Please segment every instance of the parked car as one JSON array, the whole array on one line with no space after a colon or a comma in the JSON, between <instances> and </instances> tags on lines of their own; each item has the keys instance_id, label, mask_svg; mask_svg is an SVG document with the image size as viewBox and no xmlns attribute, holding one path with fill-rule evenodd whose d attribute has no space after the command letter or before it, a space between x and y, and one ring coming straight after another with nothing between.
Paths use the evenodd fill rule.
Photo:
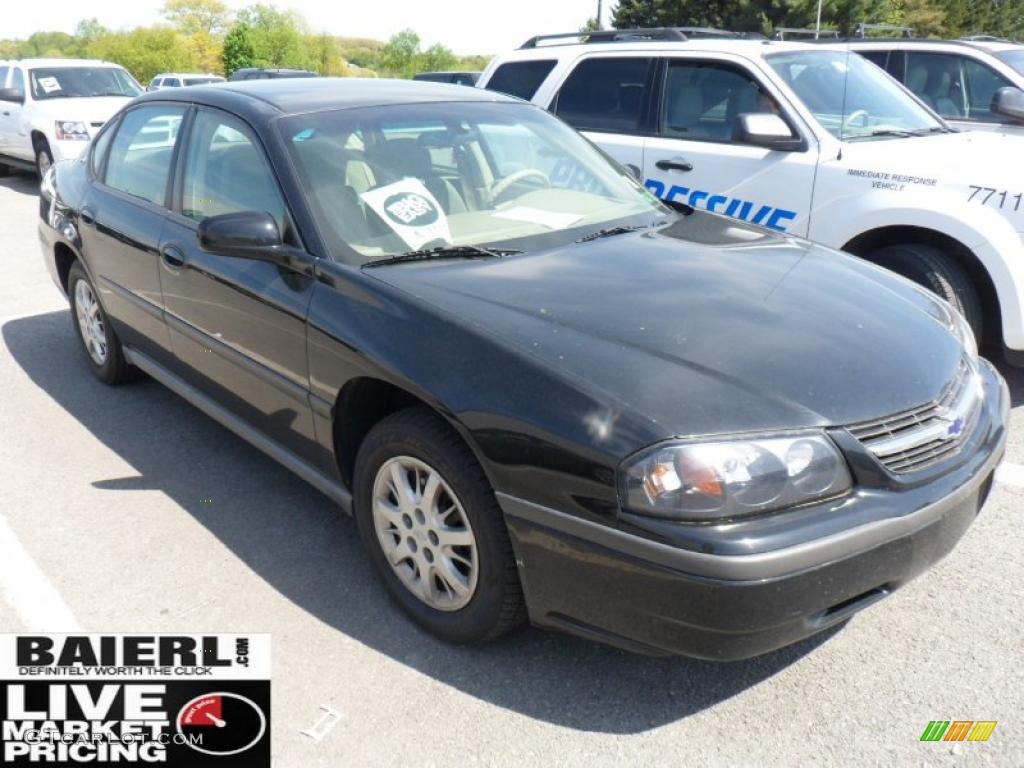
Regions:
<instances>
[{"instance_id":1,"label":"parked car","mask_svg":"<svg viewBox=\"0 0 1024 768\"><path fill-rule=\"evenodd\" d=\"M200 85L206 85L225 81L224 77L218 75L177 73L161 73L153 78L147 87L146 91L156 91L164 88L181 87Z\"/></svg>"},{"instance_id":2,"label":"parked car","mask_svg":"<svg viewBox=\"0 0 1024 768\"><path fill-rule=\"evenodd\" d=\"M891 39L855 39L844 44L884 69L901 82L921 100L953 125L966 130L991 130L1024 136L1024 46L1013 42L988 39L975 39L955 41L903 37Z\"/></svg>"},{"instance_id":3,"label":"parked car","mask_svg":"<svg viewBox=\"0 0 1024 768\"><path fill-rule=\"evenodd\" d=\"M849 51L824 44L703 38L691 39L674 28L547 36L531 40L518 50L494 58L477 85L532 100L580 130L623 165L632 169L652 193L673 204L706 209L847 251L907 276L953 303L989 347L1017 364L1024 364L1024 190L1024 144L1019 137L956 132L892 78Z\"/></svg>"},{"instance_id":4,"label":"parked car","mask_svg":"<svg viewBox=\"0 0 1024 768\"><path fill-rule=\"evenodd\" d=\"M457 84L471 86L475 85L480 75L480 72L422 72L414 75L413 80L422 81Z\"/></svg>"},{"instance_id":5,"label":"parked car","mask_svg":"<svg viewBox=\"0 0 1024 768\"><path fill-rule=\"evenodd\" d=\"M530 620L634 650L727 659L765 652L843 621L926 569L953 548L982 506L1005 445L1007 386L978 352L966 321L946 303L897 275L824 247L700 210L682 215L665 206L564 123L521 101L467 87L394 81L323 79L307 82L261 82L143 95L98 135L85 162L59 163L44 179L39 231L47 270L68 296L85 363L102 382L118 383L140 368L304 478L354 514L371 562L389 592L414 621L449 642L483 641ZM154 147L150 126L181 125L173 140Z\"/></svg>"},{"instance_id":6,"label":"parked car","mask_svg":"<svg viewBox=\"0 0 1024 768\"><path fill-rule=\"evenodd\" d=\"M242 68L233 72L227 80L233 81L290 78L305 78L318 77L317 73L307 70L275 68Z\"/></svg>"},{"instance_id":7,"label":"parked car","mask_svg":"<svg viewBox=\"0 0 1024 768\"><path fill-rule=\"evenodd\" d=\"M76 157L109 118L129 100L142 92L142 88L125 69L113 63L93 60L59 59L26 59L14 61L0 61L0 175L6 174L10 168L35 169L41 177L54 161Z\"/></svg>"}]
</instances>

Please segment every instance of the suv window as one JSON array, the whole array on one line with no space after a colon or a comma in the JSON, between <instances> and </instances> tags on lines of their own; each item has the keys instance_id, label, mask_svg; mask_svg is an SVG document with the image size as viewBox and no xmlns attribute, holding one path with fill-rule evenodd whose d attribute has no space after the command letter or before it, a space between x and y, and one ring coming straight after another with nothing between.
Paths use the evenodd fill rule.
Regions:
<instances>
[{"instance_id":1,"label":"suv window","mask_svg":"<svg viewBox=\"0 0 1024 768\"><path fill-rule=\"evenodd\" d=\"M12 77L11 88L15 89L24 99L24 76L20 67L12 67Z\"/></svg>"},{"instance_id":2,"label":"suv window","mask_svg":"<svg viewBox=\"0 0 1024 768\"><path fill-rule=\"evenodd\" d=\"M182 187L181 213L189 218L200 220L211 216L242 211L263 211L273 215L284 233L284 203L263 153L248 127L238 119L214 110L198 110L191 132Z\"/></svg>"},{"instance_id":3,"label":"suv window","mask_svg":"<svg viewBox=\"0 0 1024 768\"><path fill-rule=\"evenodd\" d=\"M0 88L6 87L6 83L7 77L10 67L6 66L0 66Z\"/></svg>"},{"instance_id":4,"label":"suv window","mask_svg":"<svg viewBox=\"0 0 1024 768\"><path fill-rule=\"evenodd\" d=\"M126 113L111 144L104 181L106 185L160 205L164 205L167 183L179 128L185 112L185 106L158 105L137 108Z\"/></svg>"},{"instance_id":5,"label":"suv window","mask_svg":"<svg viewBox=\"0 0 1024 768\"><path fill-rule=\"evenodd\" d=\"M552 60L536 60L532 61L510 62L498 67L486 85L487 89L518 97L527 100L531 100L538 88L554 67L556 62Z\"/></svg>"},{"instance_id":6,"label":"suv window","mask_svg":"<svg viewBox=\"0 0 1024 768\"><path fill-rule=\"evenodd\" d=\"M1010 82L983 64L970 58L954 54L915 52L908 52L907 57L906 86L938 113L946 118L988 121L1001 121L1000 117L991 112L990 107L995 91L1003 87L1012 86Z\"/></svg>"},{"instance_id":7,"label":"suv window","mask_svg":"<svg viewBox=\"0 0 1024 768\"><path fill-rule=\"evenodd\" d=\"M731 141L739 115L747 113L770 113L782 116L774 98L745 72L733 65L716 62L685 60L671 60L669 64L664 89L664 95L658 130L663 136L693 140L718 141Z\"/></svg>"},{"instance_id":8,"label":"suv window","mask_svg":"<svg viewBox=\"0 0 1024 768\"><path fill-rule=\"evenodd\" d=\"M650 76L654 60L650 58L604 57L583 59L569 76L558 94L554 109L556 114L578 129L604 132L634 134L640 132L645 106L649 100Z\"/></svg>"},{"instance_id":9,"label":"suv window","mask_svg":"<svg viewBox=\"0 0 1024 768\"><path fill-rule=\"evenodd\" d=\"M865 51L857 51L861 56L885 70L889 52L884 50L871 50Z\"/></svg>"}]
</instances>

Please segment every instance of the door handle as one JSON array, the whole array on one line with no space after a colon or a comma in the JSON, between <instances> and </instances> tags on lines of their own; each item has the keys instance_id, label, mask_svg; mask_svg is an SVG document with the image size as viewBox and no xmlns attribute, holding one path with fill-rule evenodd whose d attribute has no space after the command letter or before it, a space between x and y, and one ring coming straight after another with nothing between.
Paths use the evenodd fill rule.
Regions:
<instances>
[{"instance_id":1,"label":"door handle","mask_svg":"<svg viewBox=\"0 0 1024 768\"><path fill-rule=\"evenodd\" d=\"M179 270L187 266L187 257L181 250L174 246L167 246L161 250L161 258L164 264L173 271Z\"/></svg>"},{"instance_id":2,"label":"door handle","mask_svg":"<svg viewBox=\"0 0 1024 768\"><path fill-rule=\"evenodd\" d=\"M688 172L693 170L693 165L688 161L681 159L674 159L672 160L658 160L655 164L658 169L666 171L675 171Z\"/></svg>"},{"instance_id":3,"label":"door handle","mask_svg":"<svg viewBox=\"0 0 1024 768\"><path fill-rule=\"evenodd\" d=\"M2 114L4 115L2 116L9 116L10 114L10 112L5 110Z\"/></svg>"}]
</instances>

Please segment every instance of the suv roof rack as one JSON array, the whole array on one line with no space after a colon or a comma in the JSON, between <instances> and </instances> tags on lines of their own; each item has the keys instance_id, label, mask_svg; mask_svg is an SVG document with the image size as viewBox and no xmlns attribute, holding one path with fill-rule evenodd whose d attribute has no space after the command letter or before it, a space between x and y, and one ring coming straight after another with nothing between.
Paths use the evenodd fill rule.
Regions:
<instances>
[{"instance_id":1,"label":"suv roof rack","mask_svg":"<svg viewBox=\"0 0 1024 768\"><path fill-rule=\"evenodd\" d=\"M584 31L539 35L531 38L521 45L520 49L539 48L541 43L561 40L563 45L647 41L659 40L663 41L684 42L691 39L707 39L711 38L730 39L767 40L765 36L759 33L726 30L709 27L684 26L680 27L641 28L614 30Z\"/></svg>"},{"instance_id":2,"label":"suv roof rack","mask_svg":"<svg viewBox=\"0 0 1024 768\"><path fill-rule=\"evenodd\" d=\"M860 23L852 36L855 38L867 38L867 32L872 31L897 32L899 37L904 38L911 38L915 37L915 31L913 27L888 24L878 24Z\"/></svg>"},{"instance_id":3,"label":"suv roof rack","mask_svg":"<svg viewBox=\"0 0 1024 768\"><path fill-rule=\"evenodd\" d=\"M816 39L840 39L840 30L832 29L798 28L788 27L776 27L774 31L774 39L780 41L785 41L787 36L800 37L812 37Z\"/></svg>"}]
</instances>

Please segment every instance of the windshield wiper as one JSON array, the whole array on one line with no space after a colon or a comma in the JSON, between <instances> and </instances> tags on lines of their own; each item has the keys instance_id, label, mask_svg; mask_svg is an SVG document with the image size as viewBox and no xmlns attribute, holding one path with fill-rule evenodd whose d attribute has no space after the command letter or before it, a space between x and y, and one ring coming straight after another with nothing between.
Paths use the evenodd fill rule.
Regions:
<instances>
[{"instance_id":1,"label":"windshield wiper","mask_svg":"<svg viewBox=\"0 0 1024 768\"><path fill-rule=\"evenodd\" d=\"M890 137L909 138L918 135L911 131L895 128L881 128L864 133L860 133L853 135L847 137L847 140L854 140L878 137Z\"/></svg>"},{"instance_id":2,"label":"windshield wiper","mask_svg":"<svg viewBox=\"0 0 1024 768\"><path fill-rule=\"evenodd\" d=\"M618 226L602 229L579 238L575 242L580 243L587 242L607 237L634 232L648 228L648 225L630 225L628 226Z\"/></svg>"},{"instance_id":3,"label":"windshield wiper","mask_svg":"<svg viewBox=\"0 0 1024 768\"><path fill-rule=\"evenodd\" d=\"M401 254L367 262L362 266L367 267L375 267L399 263L452 258L477 259L490 258L498 258L522 253L522 250L492 248L483 246L465 245L441 246L433 248L416 250Z\"/></svg>"}]
</instances>

